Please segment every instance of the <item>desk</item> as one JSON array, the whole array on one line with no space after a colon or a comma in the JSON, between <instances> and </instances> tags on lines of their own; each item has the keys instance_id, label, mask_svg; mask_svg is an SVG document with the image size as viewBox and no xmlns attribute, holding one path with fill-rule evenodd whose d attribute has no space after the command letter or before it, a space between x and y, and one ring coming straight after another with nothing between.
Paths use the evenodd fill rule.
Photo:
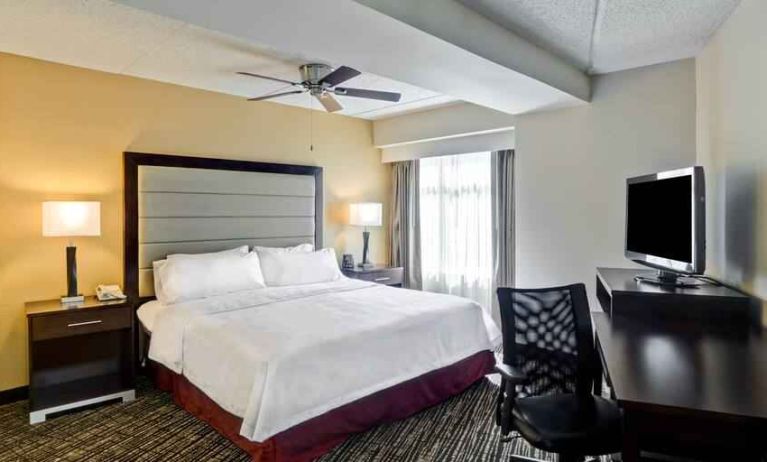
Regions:
<instances>
[{"instance_id":1,"label":"desk","mask_svg":"<svg viewBox=\"0 0 767 462\"><path fill-rule=\"evenodd\" d=\"M605 376L613 395L624 411L624 462L639 461L639 451L688 456L708 460L756 460L767 451L767 333L760 330L745 331L738 329L732 332L709 325L695 324L687 325L655 323L633 317L609 316L605 313L592 313L597 346Z\"/></svg>"}]
</instances>

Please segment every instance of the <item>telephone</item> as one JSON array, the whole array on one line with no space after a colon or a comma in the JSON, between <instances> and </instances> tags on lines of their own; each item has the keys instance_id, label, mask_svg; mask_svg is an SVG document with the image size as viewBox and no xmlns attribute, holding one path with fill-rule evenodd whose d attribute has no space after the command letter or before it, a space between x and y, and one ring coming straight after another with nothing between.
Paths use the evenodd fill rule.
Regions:
<instances>
[{"instance_id":1,"label":"telephone","mask_svg":"<svg viewBox=\"0 0 767 462\"><path fill-rule=\"evenodd\" d=\"M96 291L97 298L101 301L120 300L127 298L123 293L118 285L98 285Z\"/></svg>"}]
</instances>

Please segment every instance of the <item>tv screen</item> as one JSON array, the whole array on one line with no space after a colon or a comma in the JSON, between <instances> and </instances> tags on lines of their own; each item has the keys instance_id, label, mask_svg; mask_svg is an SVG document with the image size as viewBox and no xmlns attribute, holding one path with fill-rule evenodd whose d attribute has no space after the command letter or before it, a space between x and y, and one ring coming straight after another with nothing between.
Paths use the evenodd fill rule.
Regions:
<instances>
[{"instance_id":1,"label":"tv screen","mask_svg":"<svg viewBox=\"0 0 767 462\"><path fill-rule=\"evenodd\" d=\"M625 255L631 260L664 271L689 274L702 274L705 270L705 188L703 167L697 166L688 168L635 177L627 179Z\"/></svg>"},{"instance_id":2,"label":"tv screen","mask_svg":"<svg viewBox=\"0 0 767 462\"><path fill-rule=\"evenodd\" d=\"M627 237L626 248L630 251L688 263L692 263L693 232L692 187L692 175L628 185L627 216Z\"/></svg>"}]
</instances>

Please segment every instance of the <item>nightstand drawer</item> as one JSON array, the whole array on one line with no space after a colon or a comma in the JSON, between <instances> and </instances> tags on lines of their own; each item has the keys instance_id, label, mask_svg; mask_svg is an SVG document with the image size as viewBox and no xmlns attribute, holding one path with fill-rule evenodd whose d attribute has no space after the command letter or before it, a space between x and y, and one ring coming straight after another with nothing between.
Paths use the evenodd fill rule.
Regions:
<instances>
[{"instance_id":1,"label":"nightstand drawer","mask_svg":"<svg viewBox=\"0 0 767 462\"><path fill-rule=\"evenodd\" d=\"M386 285L395 285L402 284L403 280L403 272L402 268L388 268L386 269L356 273L353 277L362 280L364 280Z\"/></svg>"},{"instance_id":2,"label":"nightstand drawer","mask_svg":"<svg viewBox=\"0 0 767 462\"><path fill-rule=\"evenodd\" d=\"M387 285L398 284L402 283L402 271L381 271L383 272L373 273L370 274L364 279L374 282Z\"/></svg>"},{"instance_id":3,"label":"nightstand drawer","mask_svg":"<svg viewBox=\"0 0 767 462\"><path fill-rule=\"evenodd\" d=\"M32 335L33 340L43 340L119 329L131 327L131 315L129 306L119 308L78 311L70 313L59 313L52 315L34 317L31 321Z\"/></svg>"}]
</instances>

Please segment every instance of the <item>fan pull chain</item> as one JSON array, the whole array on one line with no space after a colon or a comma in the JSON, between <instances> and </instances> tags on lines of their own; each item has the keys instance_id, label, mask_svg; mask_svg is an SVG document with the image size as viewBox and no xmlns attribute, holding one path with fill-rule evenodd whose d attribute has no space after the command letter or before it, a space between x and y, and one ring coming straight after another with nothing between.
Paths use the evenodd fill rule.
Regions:
<instances>
[{"instance_id":1,"label":"fan pull chain","mask_svg":"<svg viewBox=\"0 0 767 462\"><path fill-rule=\"evenodd\" d=\"M314 98L310 96L310 147L310 151L313 152L313 123L314 107L313 109L314 102Z\"/></svg>"}]
</instances>

